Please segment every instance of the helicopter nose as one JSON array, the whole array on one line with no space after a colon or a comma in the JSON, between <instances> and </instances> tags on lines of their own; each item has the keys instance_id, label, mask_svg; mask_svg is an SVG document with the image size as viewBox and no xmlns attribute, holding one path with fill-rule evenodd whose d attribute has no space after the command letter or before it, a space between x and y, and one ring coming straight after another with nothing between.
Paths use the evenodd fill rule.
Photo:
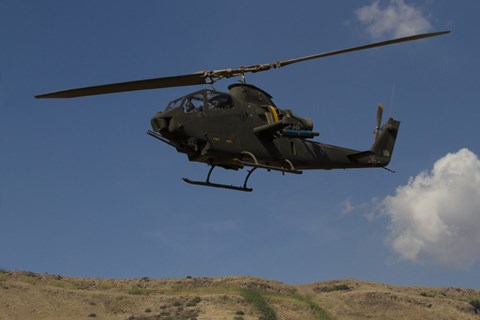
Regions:
<instances>
[{"instance_id":1,"label":"helicopter nose","mask_svg":"<svg viewBox=\"0 0 480 320\"><path fill-rule=\"evenodd\" d=\"M172 118L169 122L168 125L168 131L171 133L177 132L183 128L183 124L178 121L177 121Z\"/></svg>"},{"instance_id":2,"label":"helicopter nose","mask_svg":"<svg viewBox=\"0 0 480 320\"><path fill-rule=\"evenodd\" d=\"M161 116L163 115L161 114L163 113L159 112L151 119L151 124L154 131L159 132L163 131L168 129L170 117Z\"/></svg>"}]
</instances>

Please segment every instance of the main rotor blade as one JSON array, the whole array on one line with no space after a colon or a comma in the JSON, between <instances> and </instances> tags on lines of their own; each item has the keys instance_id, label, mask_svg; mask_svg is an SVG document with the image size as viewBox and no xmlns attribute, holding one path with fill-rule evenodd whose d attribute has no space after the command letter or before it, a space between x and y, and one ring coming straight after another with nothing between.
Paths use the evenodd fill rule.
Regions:
<instances>
[{"instance_id":1,"label":"main rotor blade","mask_svg":"<svg viewBox=\"0 0 480 320\"><path fill-rule=\"evenodd\" d=\"M339 50L318 54L299 58L279 61L273 64L275 68L281 67L295 63L304 61L326 57L341 54L373 48L383 46L404 42L412 41L441 35L450 33L450 31L444 31L442 32L438 32L421 34L399 38L380 42L365 45Z\"/></svg>"},{"instance_id":2,"label":"main rotor blade","mask_svg":"<svg viewBox=\"0 0 480 320\"><path fill-rule=\"evenodd\" d=\"M195 73L193 74L185 75L150 79L102 85L66 90L34 96L37 98L70 98L94 95L114 93L130 91L153 89L162 88L182 86L198 85L207 83L205 73Z\"/></svg>"},{"instance_id":3,"label":"main rotor blade","mask_svg":"<svg viewBox=\"0 0 480 320\"><path fill-rule=\"evenodd\" d=\"M339 50L293 59L282 60L267 64L254 65L246 67L241 66L237 69L226 69L207 71L185 75L134 81L110 84L73 89L38 95L35 98L70 98L93 95L105 94L131 91L184 86L207 84L211 84L220 79L241 76L249 72L255 73L285 66L295 63L346 53L399 43L437 36L449 33L451 31L444 31L442 32L428 33L394 39L365 45Z\"/></svg>"}]
</instances>

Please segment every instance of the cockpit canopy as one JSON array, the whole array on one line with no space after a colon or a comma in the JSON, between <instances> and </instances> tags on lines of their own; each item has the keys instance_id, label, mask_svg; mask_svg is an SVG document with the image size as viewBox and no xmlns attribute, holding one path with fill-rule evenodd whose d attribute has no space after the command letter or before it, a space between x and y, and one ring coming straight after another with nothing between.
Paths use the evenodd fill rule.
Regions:
<instances>
[{"instance_id":1,"label":"cockpit canopy","mask_svg":"<svg viewBox=\"0 0 480 320\"><path fill-rule=\"evenodd\" d=\"M229 94L208 89L203 89L172 101L167 106L165 111L176 109L181 109L184 113L208 112L214 110L226 110L234 108L233 98L245 101L257 106L262 110L265 110L264 115L260 114L268 124L281 121L289 122L288 128L295 130L300 130L313 131L313 122L309 119L297 116L290 110L282 110L276 107L272 100L272 97L266 92L261 89L249 84L233 84L229 86Z\"/></svg>"},{"instance_id":2,"label":"cockpit canopy","mask_svg":"<svg viewBox=\"0 0 480 320\"><path fill-rule=\"evenodd\" d=\"M179 98L170 102L167 106L165 110L166 111L176 108L183 107L184 112L200 112L206 110L228 109L233 108L233 104L230 95L220 92L212 90L206 89L205 90L201 90L184 97Z\"/></svg>"}]
</instances>

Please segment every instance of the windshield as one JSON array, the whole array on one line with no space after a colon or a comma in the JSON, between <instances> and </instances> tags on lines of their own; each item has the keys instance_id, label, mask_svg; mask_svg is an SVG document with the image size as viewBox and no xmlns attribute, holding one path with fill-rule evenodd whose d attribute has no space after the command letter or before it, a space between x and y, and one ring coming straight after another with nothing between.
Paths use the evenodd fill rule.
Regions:
<instances>
[{"instance_id":1,"label":"windshield","mask_svg":"<svg viewBox=\"0 0 480 320\"><path fill-rule=\"evenodd\" d=\"M204 96L202 92L198 92L187 97L184 106L184 112L188 113L191 112L202 112L204 108Z\"/></svg>"},{"instance_id":2,"label":"windshield","mask_svg":"<svg viewBox=\"0 0 480 320\"><path fill-rule=\"evenodd\" d=\"M165 109L166 111L180 107L183 105L185 112L204 111L204 105L206 110L223 110L233 108L233 104L231 98L229 94L219 92L206 89L208 90L202 90L185 97L178 98L170 102Z\"/></svg>"},{"instance_id":3,"label":"windshield","mask_svg":"<svg viewBox=\"0 0 480 320\"><path fill-rule=\"evenodd\" d=\"M208 110L214 110L229 109L233 107L231 103L231 100L229 95L227 94L209 90L206 90L207 94L207 106Z\"/></svg>"},{"instance_id":4,"label":"windshield","mask_svg":"<svg viewBox=\"0 0 480 320\"><path fill-rule=\"evenodd\" d=\"M180 106L183 100L183 97L179 98L170 102L165 109L165 111L166 111L176 108Z\"/></svg>"}]
</instances>

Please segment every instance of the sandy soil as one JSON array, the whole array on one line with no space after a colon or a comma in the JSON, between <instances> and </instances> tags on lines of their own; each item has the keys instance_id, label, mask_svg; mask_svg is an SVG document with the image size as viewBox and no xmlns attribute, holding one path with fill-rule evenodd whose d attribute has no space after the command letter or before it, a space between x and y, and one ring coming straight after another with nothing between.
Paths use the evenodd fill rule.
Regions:
<instances>
[{"instance_id":1,"label":"sandy soil","mask_svg":"<svg viewBox=\"0 0 480 320\"><path fill-rule=\"evenodd\" d=\"M480 319L480 315L475 314L470 301L480 298L480 291L459 288L404 287L354 280L342 280L322 282L298 286L252 277L193 278L183 279L98 279L78 278L18 271L0 271L0 320L21 319L104 319L133 320L244 320L263 319L267 320L354 319Z\"/></svg>"}]
</instances>

